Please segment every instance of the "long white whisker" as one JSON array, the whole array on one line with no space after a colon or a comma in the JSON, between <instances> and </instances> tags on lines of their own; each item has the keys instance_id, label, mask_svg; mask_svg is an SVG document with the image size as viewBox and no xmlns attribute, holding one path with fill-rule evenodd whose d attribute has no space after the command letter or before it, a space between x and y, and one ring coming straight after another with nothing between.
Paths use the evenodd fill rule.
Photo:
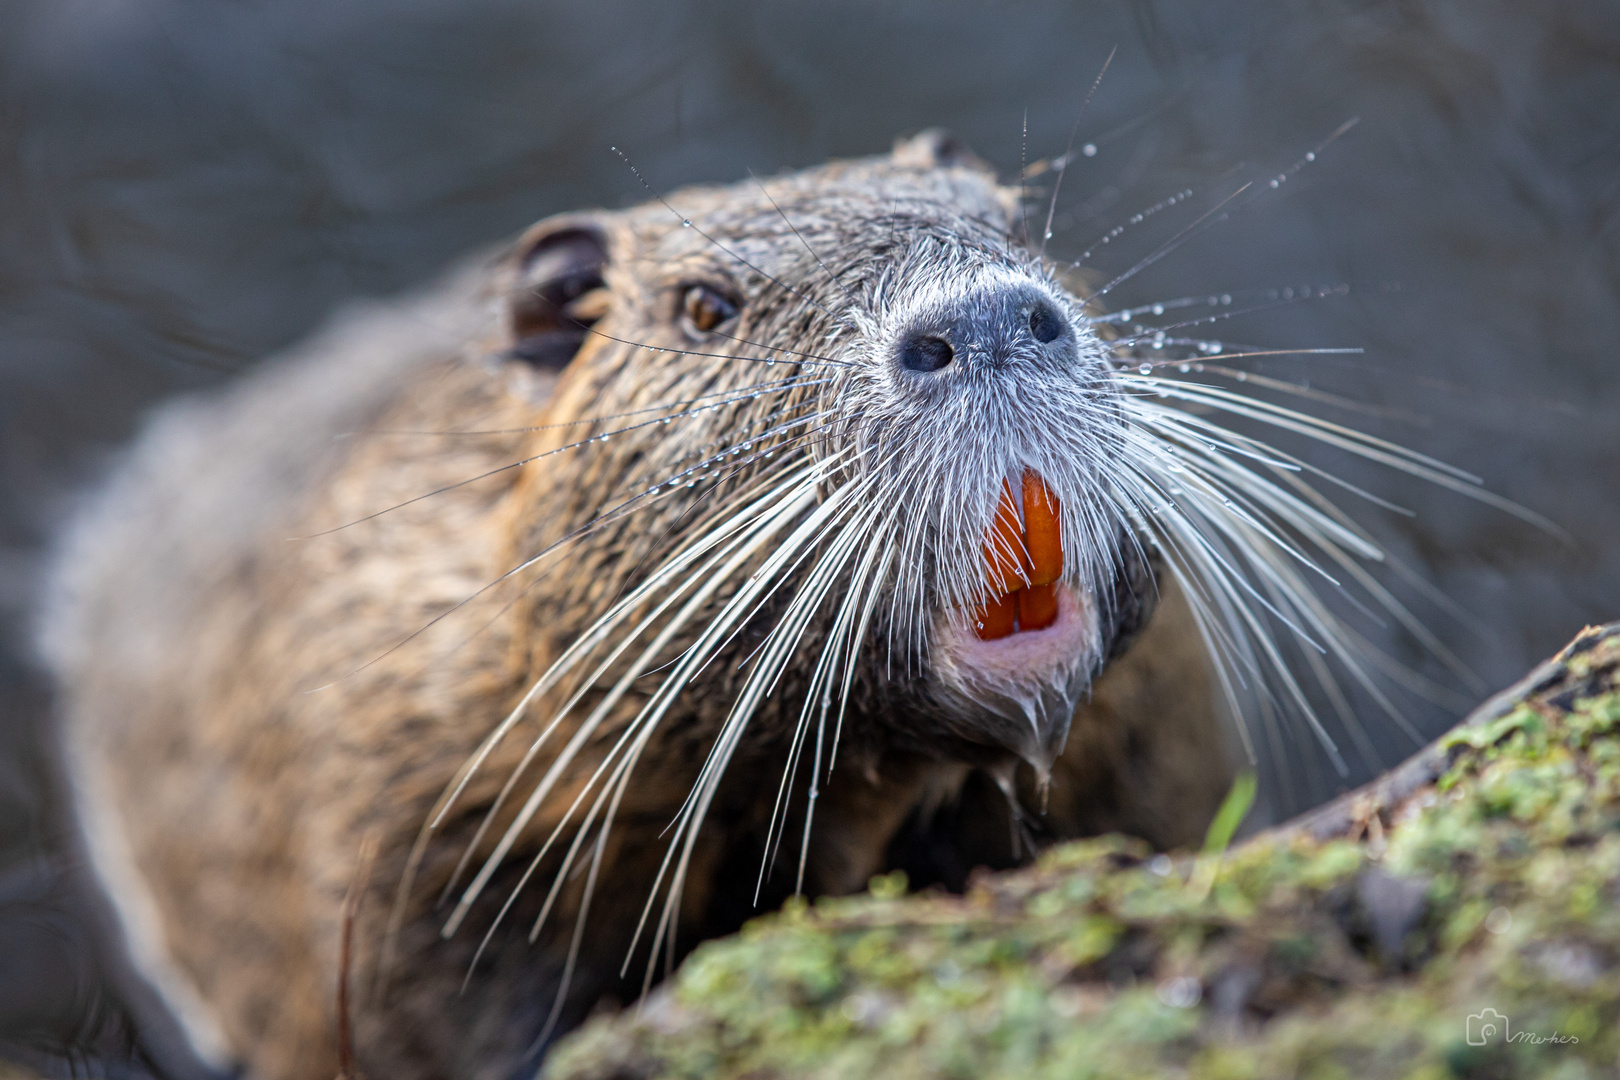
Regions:
<instances>
[{"instance_id":1,"label":"long white whisker","mask_svg":"<svg viewBox=\"0 0 1620 1080\"><path fill-rule=\"evenodd\" d=\"M825 470L825 465L813 470L810 478L794 485L780 501L782 505L760 521L748 534L749 543L743 546L705 582L699 585L680 613L664 627L643 652L642 657L584 721L542 779L458 903L443 931L447 936L454 933L474 901L571 762L648 663L661 650L738 567L744 564L766 538L798 516L813 498L816 481ZM704 636L715 634L718 620L704 629Z\"/></svg>"},{"instance_id":2,"label":"long white whisker","mask_svg":"<svg viewBox=\"0 0 1620 1080\"><path fill-rule=\"evenodd\" d=\"M829 575L818 596L801 589L790 603L787 611L770 633L780 643L772 648L749 675L733 706L686 802L677 815L676 832L657 875L629 952L633 954L677 847L681 851L660 927L679 903L679 885L696 839L696 823L701 821L743 729L769 690L832 579ZM717 639L753 605L758 595L773 587L782 568L791 562L805 545L812 543L830 521L850 510L849 488L840 488L803 520L731 598L704 633ZM662 928L654 939L653 954L660 952Z\"/></svg>"}]
</instances>

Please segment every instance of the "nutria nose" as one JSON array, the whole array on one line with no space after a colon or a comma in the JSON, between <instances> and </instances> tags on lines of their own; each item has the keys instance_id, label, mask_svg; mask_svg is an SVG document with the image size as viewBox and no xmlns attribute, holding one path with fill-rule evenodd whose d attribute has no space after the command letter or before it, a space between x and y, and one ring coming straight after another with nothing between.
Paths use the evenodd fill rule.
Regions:
<instances>
[{"instance_id":1,"label":"nutria nose","mask_svg":"<svg viewBox=\"0 0 1620 1080\"><path fill-rule=\"evenodd\" d=\"M930 334L916 334L907 337L902 343L899 356L902 366L909 370L926 373L936 371L952 363L955 357L955 350L949 341L941 336Z\"/></svg>"},{"instance_id":2,"label":"nutria nose","mask_svg":"<svg viewBox=\"0 0 1620 1080\"><path fill-rule=\"evenodd\" d=\"M910 372L926 375L964 366L984 366L992 369L1009 367L1022 360L1032 362L1046 361L1061 363L1076 355L1068 321L1048 299L1020 291L1009 294L969 297L947 314L919 320L901 339L896 354L898 365Z\"/></svg>"},{"instance_id":3,"label":"nutria nose","mask_svg":"<svg viewBox=\"0 0 1620 1080\"><path fill-rule=\"evenodd\" d=\"M1050 344L1063 335L1065 323L1047 302L1039 301L1032 308L1028 322L1028 327L1031 334L1041 344Z\"/></svg>"}]
</instances>

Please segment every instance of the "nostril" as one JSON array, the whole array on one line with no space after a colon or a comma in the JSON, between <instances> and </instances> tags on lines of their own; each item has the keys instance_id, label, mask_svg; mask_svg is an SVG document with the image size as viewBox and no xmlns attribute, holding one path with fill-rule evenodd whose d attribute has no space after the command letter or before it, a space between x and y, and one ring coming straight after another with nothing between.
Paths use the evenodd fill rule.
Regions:
<instances>
[{"instance_id":1,"label":"nostril","mask_svg":"<svg viewBox=\"0 0 1620 1080\"><path fill-rule=\"evenodd\" d=\"M1031 312L1029 319L1029 328L1034 337L1043 344L1052 342L1062 334L1063 324L1058 314L1045 304L1037 304Z\"/></svg>"},{"instance_id":2,"label":"nostril","mask_svg":"<svg viewBox=\"0 0 1620 1080\"><path fill-rule=\"evenodd\" d=\"M937 336L916 336L908 339L901 347L899 357L901 364L908 369L921 372L931 372L936 371L950 364L954 357L954 351L950 343Z\"/></svg>"}]
</instances>

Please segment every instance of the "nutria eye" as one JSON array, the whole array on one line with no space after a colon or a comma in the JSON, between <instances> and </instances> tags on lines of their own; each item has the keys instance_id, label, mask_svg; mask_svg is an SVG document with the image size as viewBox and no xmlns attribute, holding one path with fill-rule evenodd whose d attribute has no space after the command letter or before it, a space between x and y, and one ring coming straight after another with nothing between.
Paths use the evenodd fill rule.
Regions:
<instances>
[{"instance_id":1,"label":"nutria eye","mask_svg":"<svg viewBox=\"0 0 1620 1080\"><path fill-rule=\"evenodd\" d=\"M1058 315L1047 304L1037 304L1030 314L1029 327L1032 334L1041 343L1049 343L1057 339L1062 334L1063 324Z\"/></svg>"},{"instance_id":2,"label":"nutria eye","mask_svg":"<svg viewBox=\"0 0 1620 1080\"><path fill-rule=\"evenodd\" d=\"M939 370L952 362L954 353L951 345L943 339L935 336L919 336L907 340L900 349L899 358L902 365L908 369L920 372L931 372Z\"/></svg>"},{"instance_id":3,"label":"nutria eye","mask_svg":"<svg viewBox=\"0 0 1620 1080\"><path fill-rule=\"evenodd\" d=\"M686 292L683 303L683 314L691 330L698 333L707 333L736 316L738 312L737 304L708 286L691 286Z\"/></svg>"}]
</instances>

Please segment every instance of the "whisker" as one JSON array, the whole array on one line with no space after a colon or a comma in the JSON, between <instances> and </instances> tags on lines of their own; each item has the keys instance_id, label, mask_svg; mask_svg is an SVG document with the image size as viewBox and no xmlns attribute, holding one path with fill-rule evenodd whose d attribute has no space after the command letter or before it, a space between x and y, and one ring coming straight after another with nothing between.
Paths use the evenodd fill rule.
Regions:
<instances>
[{"instance_id":1,"label":"whisker","mask_svg":"<svg viewBox=\"0 0 1620 1080\"><path fill-rule=\"evenodd\" d=\"M1088 305L1178 248L1216 222L1225 219L1230 214L1223 214L1212 219L1213 215L1254 186L1252 182L1246 183L1145 258L1087 298ZM1308 164L1314 162L1319 154L1359 122L1359 117L1353 117L1342 124L1314 148L1268 181L1268 188L1274 190Z\"/></svg>"},{"instance_id":2,"label":"whisker","mask_svg":"<svg viewBox=\"0 0 1620 1080\"><path fill-rule=\"evenodd\" d=\"M800 231L792 222L777 201L770 193L763 182L750 170L749 175L755 182L759 189L800 243L811 256L831 284L838 288L853 309L861 306L856 299L843 284L839 277L830 271L819 255Z\"/></svg>"},{"instance_id":3,"label":"whisker","mask_svg":"<svg viewBox=\"0 0 1620 1080\"><path fill-rule=\"evenodd\" d=\"M581 323L586 332L609 341L636 348L649 350L655 354L669 354L682 356L746 361L770 366L780 363L795 363L806 366L850 367L846 362L786 348L768 346L755 342L737 338L730 339L769 352L806 358L794 361L779 360L769 357L752 357L735 353L713 352L656 345L621 338ZM728 337L715 331L709 331L717 336Z\"/></svg>"},{"instance_id":4,"label":"whisker","mask_svg":"<svg viewBox=\"0 0 1620 1080\"><path fill-rule=\"evenodd\" d=\"M788 793L797 769L797 764L810 714L821 695L842 636L848 629L844 615L858 575L845 592L845 599L811 675L792 742L766 836L765 847L767 854L762 860L754 901L757 906L769 868L775 861L774 837L779 844L778 822L785 812ZM825 593L844 566L847 558L858 544L869 537L869 524L879 516L880 510L870 510L855 521L841 526L840 533L816 569L804 583L803 589ZM818 750L811 774L812 792L819 779L821 737L818 733ZM822 710L822 727L828 706L824 704ZM868 559L873 548L868 546Z\"/></svg>"},{"instance_id":5,"label":"whisker","mask_svg":"<svg viewBox=\"0 0 1620 1080\"><path fill-rule=\"evenodd\" d=\"M856 634L850 639L850 652L845 664L845 679L840 698L840 707L828 761L828 772L829 776L835 763L847 705L856 671L856 650L860 642L864 639L880 594L878 588L869 589ZM880 583L886 579L890 568L894 564L895 550L892 539L883 550L881 562L872 576L873 582Z\"/></svg>"},{"instance_id":6,"label":"whisker","mask_svg":"<svg viewBox=\"0 0 1620 1080\"><path fill-rule=\"evenodd\" d=\"M1309 385L1271 377L1255 372L1207 363L1211 360L1240 359L1274 355L1341 355L1363 353L1362 349L1322 349L1318 350L1257 350L1211 354L1197 363L1200 370L1249 384L1367 416L1421 425L1428 423L1428 418L1405 410L1380 406L1316 388ZM1154 365L1159 366L1172 361L1161 361Z\"/></svg>"},{"instance_id":7,"label":"whisker","mask_svg":"<svg viewBox=\"0 0 1620 1080\"><path fill-rule=\"evenodd\" d=\"M561 657L544 678L530 688L518 706L497 729L494 739L501 737L542 690L556 684L558 678L572 665L573 657L581 656L601 642L619 623L619 617L663 585L672 576L706 551L717 542L726 541L727 536L743 526L752 513L752 508L744 507L731 517L731 527L724 524L684 551L677 551L675 557L628 596L614 606ZM530 749L512 775L484 820L485 825L468 844L467 853L477 847L483 837L484 829L499 811L515 783L551 731L573 708L583 695L627 648L647 628L680 596L678 591L668 596L645 617L639 627L619 642L594 673L583 680L577 691L557 713L557 718ZM463 856L445 889L445 895L449 895L467 862L467 854ZM715 557L703 567L698 567L692 575L699 578L718 561L719 557ZM473 764L474 769L488 753L493 743L480 751ZM789 478L773 490L779 493L795 481ZM457 792L464 787L467 780L464 776L457 786ZM449 809L449 804L435 818L440 820ZM452 792L452 802L455 796Z\"/></svg>"},{"instance_id":8,"label":"whisker","mask_svg":"<svg viewBox=\"0 0 1620 1080\"><path fill-rule=\"evenodd\" d=\"M1020 165L1018 189L1018 225L1021 235L1021 246L1027 249L1030 245L1026 199L1028 191L1028 161L1027 157L1028 139L1028 108L1022 114L1020 149Z\"/></svg>"},{"instance_id":9,"label":"whisker","mask_svg":"<svg viewBox=\"0 0 1620 1080\"><path fill-rule=\"evenodd\" d=\"M1160 326L1142 326L1139 332L1114 339L1111 343L1118 347L1126 347L1142 340L1162 338L1172 331L1228 320L1242 316L1271 310L1310 300L1346 295L1349 291L1348 286L1340 286L1330 289L1311 290L1308 286L1296 294L1292 288L1280 291L1281 295L1269 302L1241 308L1236 308L1177 323Z\"/></svg>"},{"instance_id":10,"label":"whisker","mask_svg":"<svg viewBox=\"0 0 1620 1080\"><path fill-rule=\"evenodd\" d=\"M501 429L480 429L459 431L394 429L367 429L344 433L341 437L378 435L383 436L464 437L530 433L589 425L662 411L677 406L691 405L714 398L722 399L717 403L724 404L747 400L763 391L781 392L793 389L831 384L835 380L828 378L810 380L790 377L740 389L730 389L625 412L588 417L570 421ZM695 415L702 410L688 410L671 415Z\"/></svg>"},{"instance_id":11,"label":"whisker","mask_svg":"<svg viewBox=\"0 0 1620 1080\"><path fill-rule=\"evenodd\" d=\"M686 563L701 557L712 545L725 539L723 531L712 535L712 543L696 542L684 552L677 552L663 577L650 578L596 621L533 684L453 777L420 830L407 861L385 936L384 959L389 959L404 918L404 907L431 835L439 827L477 771L542 693L559 683L576 662L602 642L643 597L649 596ZM516 769L467 849L475 850L493 817L510 793L525 767L577 701L577 693L538 737ZM603 671L633 642L640 631L627 637L598 670ZM464 869L467 860L465 855L452 873L451 888ZM733 520L738 531L745 527L747 518L741 514ZM657 617L662 608L655 610L648 619ZM600 674L585 681L587 688Z\"/></svg>"},{"instance_id":12,"label":"whisker","mask_svg":"<svg viewBox=\"0 0 1620 1080\"><path fill-rule=\"evenodd\" d=\"M1098 248L1111 243L1130 230L1162 212L1178 205L1193 197L1197 189L1189 187L1180 190L1134 213L1111 227L1082 251L1081 255L1066 266L1062 273L1069 273L1087 264Z\"/></svg>"},{"instance_id":13,"label":"whisker","mask_svg":"<svg viewBox=\"0 0 1620 1080\"><path fill-rule=\"evenodd\" d=\"M677 832L670 845L636 930L629 953L633 955L677 848L683 850L653 944L653 955L660 951L666 923L678 899L679 886L696 836L694 821L701 821L740 734L781 668L763 664L750 673L732 708L687 800L677 815ZM838 491L804 518L736 592L704 631L702 636L716 642L735 625L741 612L752 607L758 595L775 584L782 567L793 560L806 543L811 542L827 522L848 509ZM793 626L801 634L806 620L807 595L802 589L768 635L780 642ZM782 652L778 647L770 655L773 659Z\"/></svg>"},{"instance_id":14,"label":"whisker","mask_svg":"<svg viewBox=\"0 0 1620 1080\"><path fill-rule=\"evenodd\" d=\"M800 482L802 477L790 475L771 486L751 505L742 507L706 534L677 551L654 574L613 605L565 651L530 688L470 761L466 776L459 779L442 808L430 821L436 827L482 762L538 696L557 684L576 662L602 643L634 608L662 588L678 573L718 546L722 550L697 568L693 576L699 579L724 559L734 534L745 531L772 502ZM655 624L658 616L678 599L682 591L673 591L640 621L639 627L622 639L558 712L551 724L537 739L529 754L530 758L586 691L646 629ZM490 813L499 809L500 799Z\"/></svg>"},{"instance_id":15,"label":"whisker","mask_svg":"<svg viewBox=\"0 0 1620 1080\"><path fill-rule=\"evenodd\" d=\"M442 932L452 935L475 900L574 756L626 691L645 662L658 653L695 612L765 540L800 514L813 497L815 478L824 473L826 464L811 467L808 479L789 488L779 500L780 507L769 512L750 535L748 544L739 548L710 578L700 583L681 611L656 635L643 652L643 657L603 700L596 705L542 779L479 872L466 889ZM642 711L642 715L660 715L674 696L669 690L676 677L672 675ZM729 626L724 617L717 617L701 630L700 639L718 638ZM733 610L737 604L734 596L724 610ZM689 658L682 666L691 666L698 657Z\"/></svg>"},{"instance_id":16,"label":"whisker","mask_svg":"<svg viewBox=\"0 0 1620 1080\"><path fill-rule=\"evenodd\" d=\"M336 533L411 505L552 456L608 440L612 436L626 434L664 423L668 419L716 408L720 403L704 406L700 409L645 421L598 434L518 460L411 498L338 526L289 540L310 540Z\"/></svg>"},{"instance_id":17,"label":"whisker","mask_svg":"<svg viewBox=\"0 0 1620 1080\"><path fill-rule=\"evenodd\" d=\"M1041 245L1037 255L1037 262L1044 264L1044 257L1047 243L1053 236L1052 226L1059 194L1066 171L1073 158L1074 146L1080 124L1118 49L1117 43L1111 49L1077 112L1049 201L1048 211L1043 229Z\"/></svg>"},{"instance_id":18,"label":"whisker","mask_svg":"<svg viewBox=\"0 0 1620 1080\"><path fill-rule=\"evenodd\" d=\"M609 149L621 158L642 186L661 204L679 219L683 227L690 228L719 250L785 291L795 296L831 317L837 317L816 301L771 275L741 256L732 251L668 203L664 196L650 185L625 154L615 146Z\"/></svg>"},{"instance_id":19,"label":"whisker","mask_svg":"<svg viewBox=\"0 0 1620 1080\"><path fill-rule=\"evenodd\" d=\"M383 652L336 680L304 692L314 693L360 673L417 638L437 624L497 586L534 566L547 556L656 500L675 494L679 481L714 462L722 461L726 455L722 453L711 457L636 495L629 498L549 545L427 621ZM816 413L793 420L755 439L768 438L780 432L818 419L823 413ZM685 487L694 487L700 481L687 479Z\"/></svg>"},{"instance_id":20,"label":"whisker","mask_svg":"<svg viewBox=\"0 0 1620 1080\"><path fill-rule=\"evenodd\" d=\"M1084 300L1087 306L1099 300L1118 286L1154 264L1215 224L1226 219L1225 208L1253 185L1252 181L1238 188L1147 256L1097 290L1090 293Z\"/></svg>"}]
</instances>

